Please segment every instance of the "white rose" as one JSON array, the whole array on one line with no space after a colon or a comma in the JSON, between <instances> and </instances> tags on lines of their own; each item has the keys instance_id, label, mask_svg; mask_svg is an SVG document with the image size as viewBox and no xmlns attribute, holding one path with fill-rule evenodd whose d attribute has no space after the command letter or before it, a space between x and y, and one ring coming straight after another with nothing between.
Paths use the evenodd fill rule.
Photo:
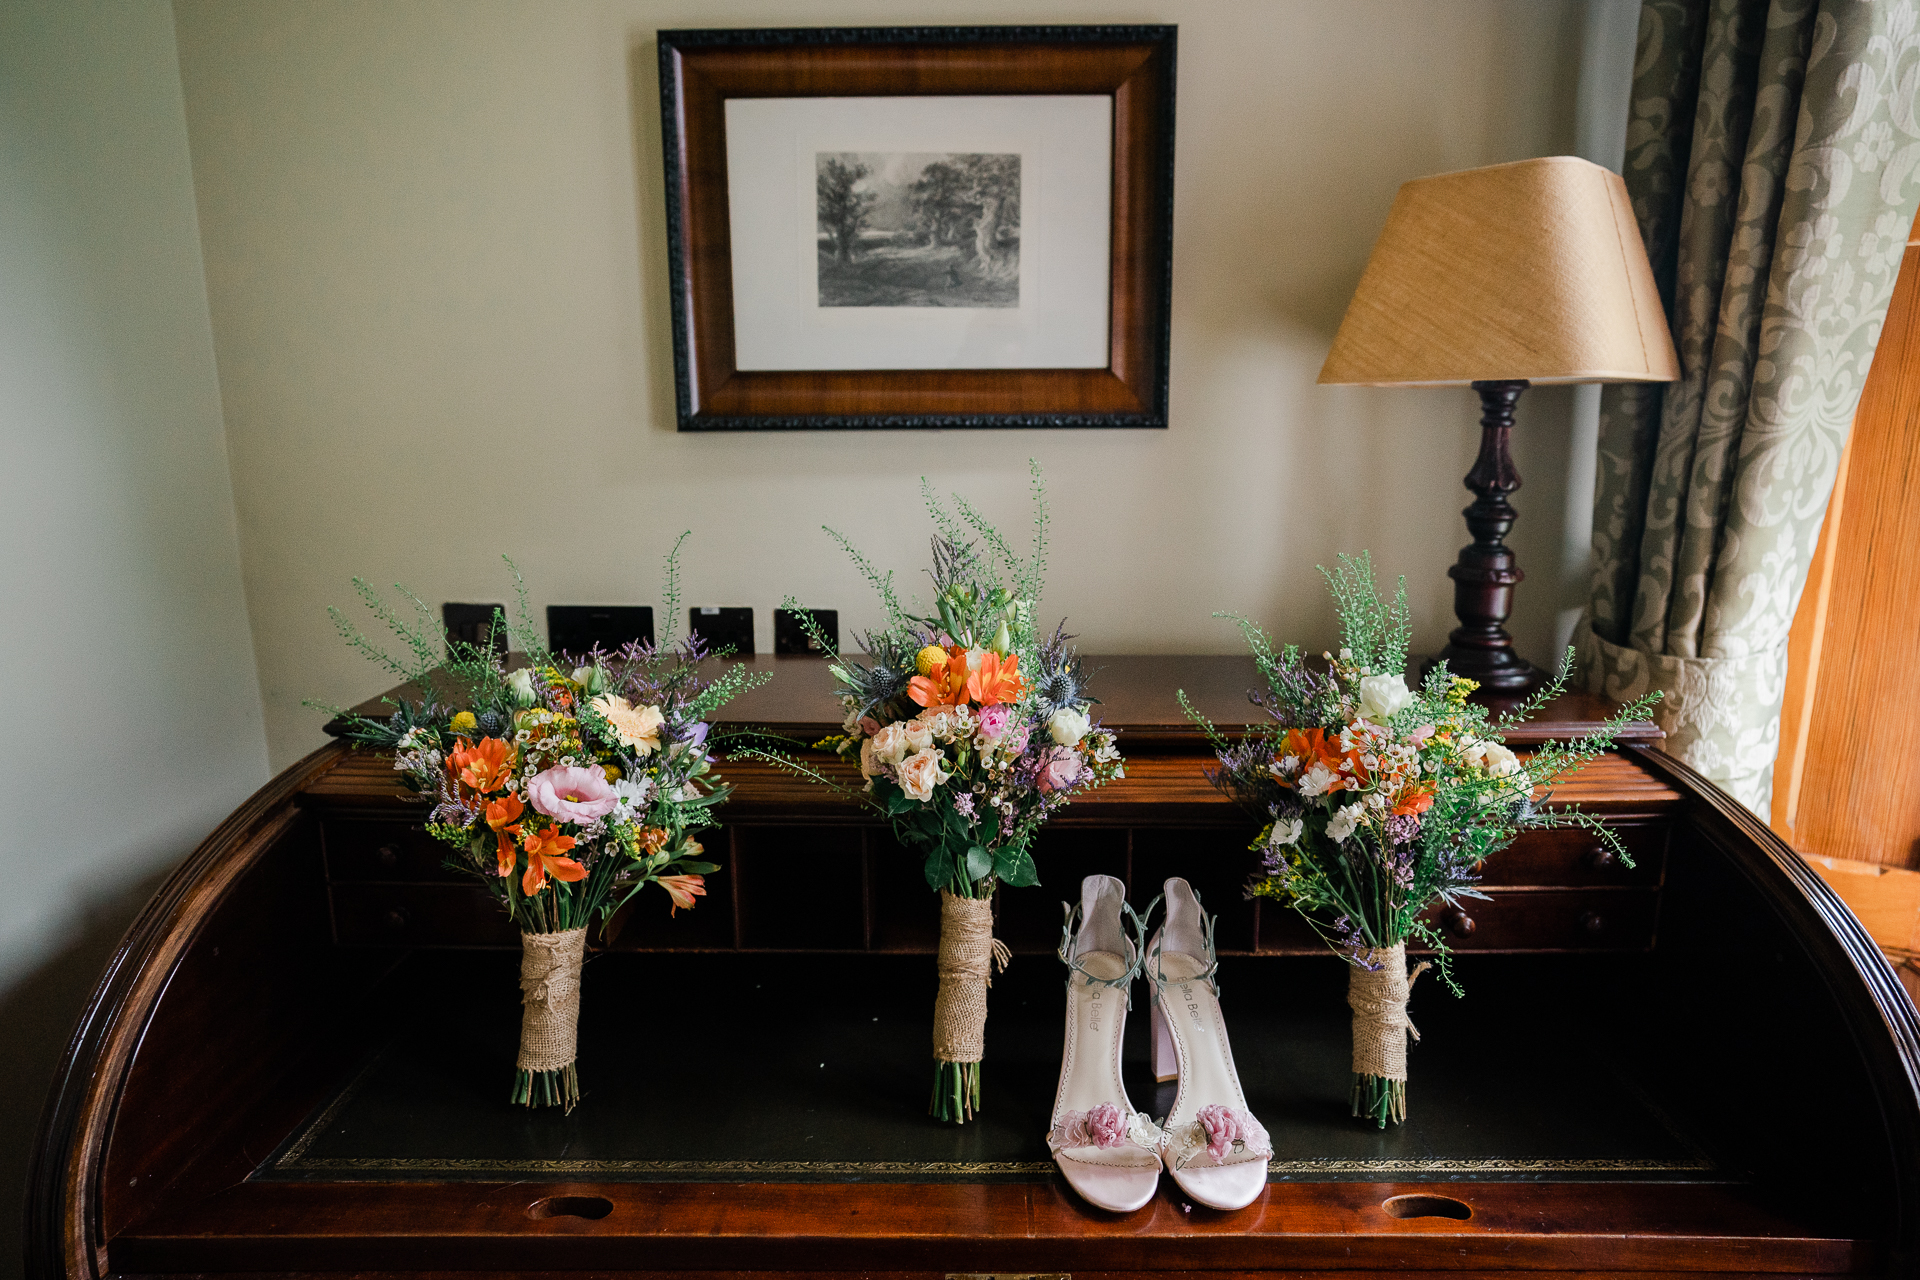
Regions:
<instances>
[{"instance_id":1,"label":"white rose","mask_svg":"<svg viewBox=\"0 0 1920 1280\"><path fill-rule=\"evenodd\" d=\"M1279 846L1295 845L1304 831L1304 821L1300 818L1275 820L1270 843Z\"/></svg>"},{"instance_id":2,"label":"white rose","mask_svg":"<svg viewBox=\"0 0 1920 1280\"><path fill-rule=\"evenodd\" d=\"M1344 842L1351 836L1359 820L1361 807L1357 805L1349 805L1336 810L1326 826L1327 835L1336 842Z\"/></svg>"},{"instance_id":3,"label":"white rose","mask_svg":"<svg viewBox=\"0 0 1920 1280\"><path fill-rule=\"evenodd\" d=\"M931 746L933 739L933 730L929 721L920 719L904 723L902 727L907 751L922 752Z\"/></svg>"},{"instance_id":4,"label":"white rose","mask_svg":"<svg viewBox=\"0 0 1920 1280\"><path fill-rule=\"evenodd\" d=\"M1400 675L1371 675L1360 680L1359 712L1378 725L1385 725L1391 717L1413 701L1414 695Z\"/></svg>"},{"instance_id":5,"label":"white rose","mask_svg":"<svg viewBox=\"0 0 1920 1280\"><path fill-rule=\"evenodd\" d=\"M891 723L884 726L863 744L863 754L869 744L872 749L872 758L880 763L897 764L907 752L907 743L903 726L898 723Z\"/></svg>"},{"instance_id":6,"label":"white rose","mask_svg":"<svg viewBox=\"0 0 1920 1280\"><path fill-rule=\"evenodd\" d=\"M1517 756L1502 744L1495 742L1483 742L1475 745L1480 757L1476 762L1481 765L1493 776L1499 777L1510 776L1521 771L1521 766Z\"/></svg>"},{"instance_id":7,"label":"white rose","mask_svg":"<svg viewBox=\"0 0 1920 1280\"><path fill-rule=\"evenodd\" d=\"M511 673L506 680L516 704L522 707L531 707L535 701L535 695L530 669L522 668Z\"/></svg>"},{"instance_id":8,"label":"white rose","mask_svg":"<svg viewBox=\"0 0 1920 1280\"><path fill-rule=\"evenodd\" d=\"M1076 746L1090 729L1090 718L1084 711L1072 708L1065 708L1055 712L1047 721L1047 727L1052 740L1059 745L1069 747Z\"/></svg>"},{"instance_id":9,"label":"white rose","mask_svg":"<svg viewBox=\"0 0 1920 1280\"><path fill-rule=\"evenodd\" d=\"M936 786L946 781L951 775L942 769L943 758L940 752L931 748L926 748L907 758L898 768L898 781L904 793L917 801L925 802L930 799Z\"/></svg>"}]
</instances>

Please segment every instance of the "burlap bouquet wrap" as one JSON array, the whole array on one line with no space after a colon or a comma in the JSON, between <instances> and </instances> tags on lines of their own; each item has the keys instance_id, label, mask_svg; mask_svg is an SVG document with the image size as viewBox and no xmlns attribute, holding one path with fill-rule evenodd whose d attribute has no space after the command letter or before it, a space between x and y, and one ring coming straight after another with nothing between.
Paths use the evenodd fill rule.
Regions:
<instances>
[{"instance_id":1,"label":"burlap bouquet wrap","mask_svg":"<svg viewBox=\"0 0 1920 1280\"><path fill-rule=\"evenodd\" d=\"M960 1063L980 1062L984 1053L984 1030L987 1014L986 993L991 984L992 967L996 962L1004 970L1011 953L1004 943L992 937L992 899L959 897L944 888L941 892L941 927L937 961L939 978L935 1007L933 1037L934 1057L940 1061Z\"/></svg>"},{"instance_id":2,"label":"burlap bouquet wrap","mask_svg":"<svg viewBox=\"0 0 1920 1280\"><path fill-rule=\"evenodd\" d=\"M1373 969L1350 965L1348 1002L1352 1011L1352 1071L1357 1075L1404 1082L1407 1077L1407 1048L1409 1038L1418 1041L1419 1034L1409 1019L1407 1008L1413 982L1429 965L1423 961L1409 975L1403 942L1387 948L1370 950L1365 957Z\"/></svg>"},{"instance_id":3,"label":"burlap bouquet wrap","mask_svg":"<svg viewBox=\"0 0 1920 1280\"><path fill-rule=\"evenodd\" d=\"M581 976L585 952L586 928L561 932L522 934L523 956L520 983L523 994L523 1019L517 1067L522 1071L545 1072L561 1070L576 1059Z\"/></svg>"}]
</instances>

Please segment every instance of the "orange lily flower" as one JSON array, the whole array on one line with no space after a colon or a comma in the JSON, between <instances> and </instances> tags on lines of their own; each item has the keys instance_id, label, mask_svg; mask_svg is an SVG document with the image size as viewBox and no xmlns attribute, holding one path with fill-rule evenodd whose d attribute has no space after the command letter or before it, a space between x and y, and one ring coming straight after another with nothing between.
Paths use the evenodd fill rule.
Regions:
<instances>
[{"instance_id":1,"label":"orange lily flower","mask_svg":"<svg viewBox=\"0 0 1920 1280\"><path fill-rule=\"evenodd\" d=\"M983 657L979 667L973 671L967 682L967 693L982 706L1017 702L1026 692L1025 682L1018 672L1019 657L1016 653L1003 658L998 654L989 650Z\"/></svg>"},{"instance_id":2,"label":"orange lily flower","mask_svg":"<svg viewBox=\"0 0 1920 1280\"><path fill-rule=\"evenodd\" d=\"M1435 786L1431 783L1423 783L1404 790L1391 810L1391 816L1408 816L1423 813L1433 805L1435 797Z\"/></svg>"},{"instance_id":3,"label":"orange lily flower","mask_svg":"<svg viewBox=\"0 0 1920 1280\"><path fill-rule=\"evenodd\" d=\"M704 879L699 875L671 875L658 877L658 883L669 893L674 905L671 914L676 914L679 908L693 909L695 896L705 896Z\"/></svg>"},{"instance_id":4,"label":"orange lily flower","mask_svg":"<svg viewBox=\"0 0 1920 1280\"><path fill-rule=\"evenodd\" d=\"M512 835L517 834L520 828L515 825L523 814L524 806L519 797L511 792L499 799L489 802L485 811L486 822L496 835L499 875L503 877L512 874L517 860Z\"/></svg>"},{"instance_id":5,"label":"orange lily flower","mask_svg":"<svg viewBox=\"0 0 1920 1280\"><path fill-rule=\"evenodd\" d=\"M450 772L462 783L483 795L501 789L506 785L515 761L515 752L505 741L488 736L475 747L464 738L459 738L447 764Z\"/></svg>"},{"instance_id":6,"label":"orange lily flower","mask_svg":"<svg viewBox=\"0 0 1920 1280\"><path fill-rule=\"evenodd\" d=\"M1318 727L1309 730L1289 729L1283 739L1278 753L1279 757L1293 757L1300 761L1301 772L1307 770L1316 762L1323 762L1331 769L1337 770L1342 760L1341 754L1329 746L1324 729Z\"/></svg>"},{"instance_id":7,"label":"orange lily flower","mask_svg":"<svg viewBox=\"0 0 1920 1280\"><path fill-rule=\"evenodd\" d=\"M969 676L966 648L959 646L949 648L945 656L931 661L929 676L914 676L909 683L909 697L924 708L965 704L968 696Z\"/></svg>"},{"instance_id":8,"label":"orange lily flower","mask_svg":"<svg viewBox=\"0 0 1920 1280\"><path fill-rule=\"evenodd\" d=\"M576 838L557 834L557 830L530 832L522 829L520 842L528 855L528 867L523 877L522 888L525 895L532 896L543 890L549 871L557 880L573 882L585 879L587 872L583 865L576 860L562 856L576 844Z\"/></svg>"}]
</instances>

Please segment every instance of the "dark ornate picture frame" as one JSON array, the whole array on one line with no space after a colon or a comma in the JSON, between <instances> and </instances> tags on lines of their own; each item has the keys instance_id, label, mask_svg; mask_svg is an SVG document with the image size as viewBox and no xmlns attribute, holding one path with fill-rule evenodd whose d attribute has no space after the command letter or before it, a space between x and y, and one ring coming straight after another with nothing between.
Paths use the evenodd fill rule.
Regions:
<instances>
[{"instance_id":1,"label":"dark ornate picture frame","mask_svg":"<svg viewBox=\"0 0 1920 1280\"><path fill-rule=\"evenodd\" d=\"M1167 427L1176 27L1167 25L668 30L658 31L678 427L682 431L1056 427ZM999 95L1108 95L1113 97L1109 362L1106 368L744 372L736 368L724 105L728 98Z\"/></svg>"}]
</instances>

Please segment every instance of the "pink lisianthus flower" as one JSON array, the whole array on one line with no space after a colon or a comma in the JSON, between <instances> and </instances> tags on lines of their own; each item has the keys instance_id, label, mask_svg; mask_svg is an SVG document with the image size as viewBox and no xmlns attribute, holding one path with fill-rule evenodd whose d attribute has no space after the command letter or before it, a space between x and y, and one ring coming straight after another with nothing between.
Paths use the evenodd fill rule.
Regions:
<instances>
[{"instance_id":1,"label":"pink lisianthus flower","mask_svg":"<svg viewBox=\"0 0 1920 1280\"><path fill-rule=\"evenodd\" d=\"M600 769L574 766L556 766L536 775L527 785L528 797L536 810L559 821L585 824L606 816L617 805L617 795Z\"/></svg>"},{"instance_id":2,"label":"pink lisianthus flower","mask_svg":"<svg viewBox=\"0 0 1920 1280\"><path fill-rule=\"evenodd\" d=\"M1418 727L1412 731L1408 738L1408 742L1416 748L1422 747L1436 731L1436 726L1432 724L1427 724Z\"/></svg>"},{"instance_id":3,"label":"pink lisianthus flower","mask_svg":"<svg viewBox=\"0 0 1920 1280\"><path fill-rule=\"evenodd\" d=\"M978 714L979 737L986 740L997 740L1004 734L1013 714L1013 709L1009 704L999 703L982 708Z\"/></svg>"},{"instance_id":4,"label":"pink lisianthus flower","mask_svg":"<svg viewBox=\"0 0 1920 1280\"><path fill-rule=\"evenodd\" d=\"M1084 763L1080 753L1071 747L1056 746L1048 749L1042 755L1036 778L1036 785L1043 794L1069 789L1079 781L1084 770Z\"/></svg>"}]
</instances>

